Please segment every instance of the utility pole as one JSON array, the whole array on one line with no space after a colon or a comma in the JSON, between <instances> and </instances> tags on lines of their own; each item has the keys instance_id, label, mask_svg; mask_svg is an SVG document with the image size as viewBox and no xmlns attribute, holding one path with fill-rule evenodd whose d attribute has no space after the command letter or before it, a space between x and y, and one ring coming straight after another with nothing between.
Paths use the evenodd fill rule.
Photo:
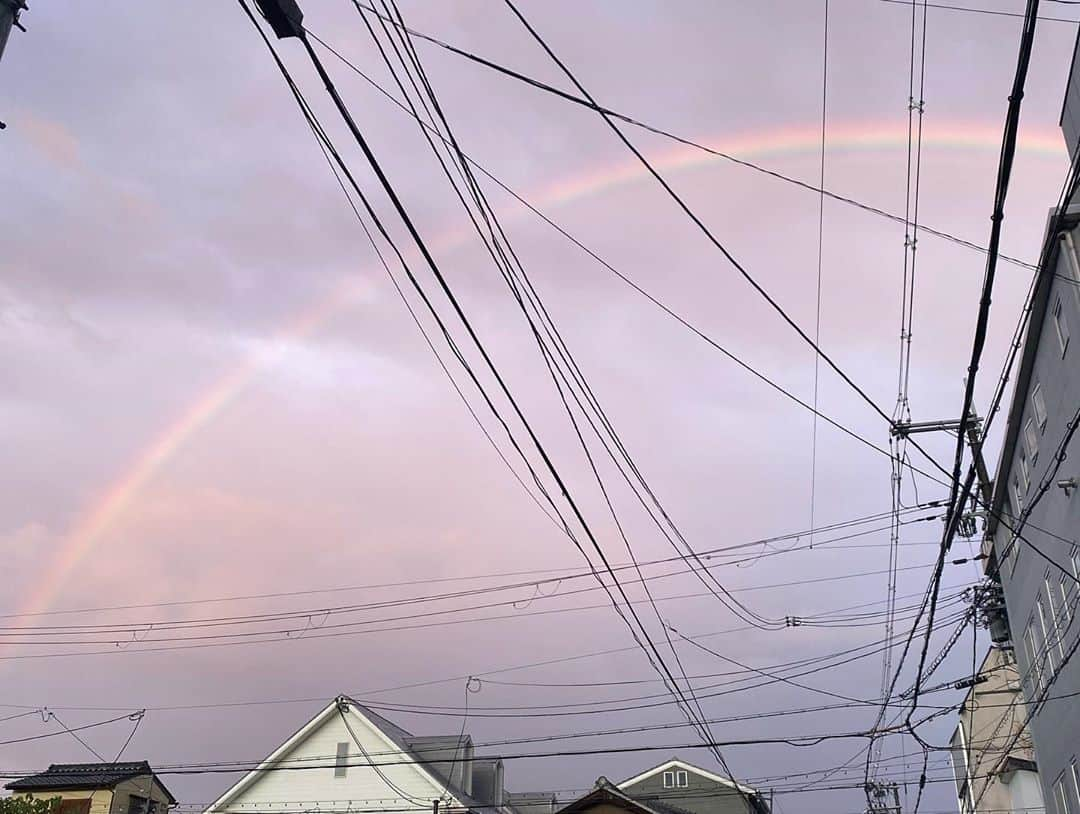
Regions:
<instances>
[{"instance_id":1,"label":"utility pole","mask_svg":"<svg viewBox=\"0 0 1080 814\"><path fill-rule=\"evenodd\" d=\"M0 0L0 60L3 55L11 29L13 26L25 31L19 20L20 13L28 8L24 0ZM5 129L7 125L0 119L0 130Z\"/></svg>"},{"instance_id":2,"label":"utility pole","mask_svg":"<svg viewBox=\"0 0 1080 814\"><path fill-rule=\"evenodd\" d=\"M983 503L988 506L991 502L993 485L982 452L981 421L974 413L969 416L966 435L976 468ZM912 434L939 431L947 431L955 434L959 430L962 422L958 419L953 420L918 422L898 422L894 424L891 433L894 437L906 437Z\"/></svg>"},{"instance_id":3,"label":"utility pole","mask_svg":"<svg viewBox=\"0 0 1080 814\"><path fill-rule=\"evenodd\" d=\"M0 0L0 58L2 58L10 31L13 26L25 31L19 22L20 12L28 8L24 0Z\"/></svg>"},{"instance_id":4,"label":"utility pole","mask_svg":"<svg viewBox=\"0 0 1080 814\"><path fill-rule=\"evenodd\" d=\"M882 783L870 782L864 788L867 799L867 805L866 814L901 814L898 785L894 783Z\"/></svg>"}]
</instances>

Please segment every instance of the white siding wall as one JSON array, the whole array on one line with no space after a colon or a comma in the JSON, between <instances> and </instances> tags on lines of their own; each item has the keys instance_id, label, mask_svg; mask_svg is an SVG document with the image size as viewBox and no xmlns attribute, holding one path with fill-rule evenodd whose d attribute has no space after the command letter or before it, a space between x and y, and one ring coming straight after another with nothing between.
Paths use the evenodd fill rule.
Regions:
<instances>
[{"instance_id":1,"label":"white siding wall","mask_svg":"<svg viewBox=\"0 0 1080 814\"><path fill-rule=\"evenodd\" d=\"M367 762L336 711L289 752L278 757L288 765L303 765L305 758L320 768L264 772L215 811L268 814L277 811L324 809L346 810L350 807L356 811L412 808L430 813L433 800L444 796L445 789L414 764L403 763L401 754L386 754L398 748L352 708L347 715L353 731L374 763L383 765L380 770L389 783L372 768L362 764ZM344 777L336 777L333 766L339 743L349 743L349 764ZM444 801L439 808L463 808L458 800Z\"/></svg>"}]
</instances>

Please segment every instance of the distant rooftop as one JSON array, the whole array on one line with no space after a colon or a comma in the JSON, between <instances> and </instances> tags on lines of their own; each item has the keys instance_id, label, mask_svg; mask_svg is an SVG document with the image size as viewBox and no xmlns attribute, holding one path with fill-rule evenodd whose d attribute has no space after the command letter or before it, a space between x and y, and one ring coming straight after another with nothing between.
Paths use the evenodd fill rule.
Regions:
<instances>
[{"instance_id":1,"label":"distant rooftop","mask_svg":"<svg viewBox=\"0 0 1080 814\"><path fill-rule=\"evenodd\" d=\"M9 790L19 792L77 790L111 788L126 780L145 775L153 775L153 771L147 760L133 762L60 764L53 764L44 772L15 780L4 785ZM174 803L175 799L158 779L157 783Z\"/></svg>"}]
</instances>

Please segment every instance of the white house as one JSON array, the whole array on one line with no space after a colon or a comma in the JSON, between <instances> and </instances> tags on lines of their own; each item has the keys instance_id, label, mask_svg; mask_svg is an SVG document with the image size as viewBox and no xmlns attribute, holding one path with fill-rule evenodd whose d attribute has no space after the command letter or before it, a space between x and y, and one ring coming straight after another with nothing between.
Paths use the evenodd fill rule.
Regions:
<instances>
[{"instance_id":1,"label":"white house","mask_svg":"<svg viewBox=\"0 0 1080 814\"><path fill-rule=\"evenodd\" d=\"M207 814L254 814L332 812L339 814L356 814L390 812L483 812L487 814L512 814L503 784L503 764L499 758L475 758L472 740L467 734L417 737L351 699L339 696L257 766L237 782L207 809Z\"/></svg>"}]
</instances>

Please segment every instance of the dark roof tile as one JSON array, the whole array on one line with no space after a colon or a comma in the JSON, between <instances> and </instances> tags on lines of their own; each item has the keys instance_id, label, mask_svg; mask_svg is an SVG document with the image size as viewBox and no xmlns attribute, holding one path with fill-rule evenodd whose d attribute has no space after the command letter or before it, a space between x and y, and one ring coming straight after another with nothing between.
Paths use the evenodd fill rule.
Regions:
<instances>
[{"instance_id":1,"label":"dark roof tile","mask_svg":"<svg viewBox=\"0 0 1080 814\"><path fill-rule=\"evenodd\" d=\"M112 788L124 781L139 776L152 775L153 771L147 761L136 761L132 762L64 764L53 764L44 772L15 780L6 784L5 788L12 791L58 791L68 789ZM167 795L173 797L158 779L158 784Z\"/></svg>"}]
</instances>

